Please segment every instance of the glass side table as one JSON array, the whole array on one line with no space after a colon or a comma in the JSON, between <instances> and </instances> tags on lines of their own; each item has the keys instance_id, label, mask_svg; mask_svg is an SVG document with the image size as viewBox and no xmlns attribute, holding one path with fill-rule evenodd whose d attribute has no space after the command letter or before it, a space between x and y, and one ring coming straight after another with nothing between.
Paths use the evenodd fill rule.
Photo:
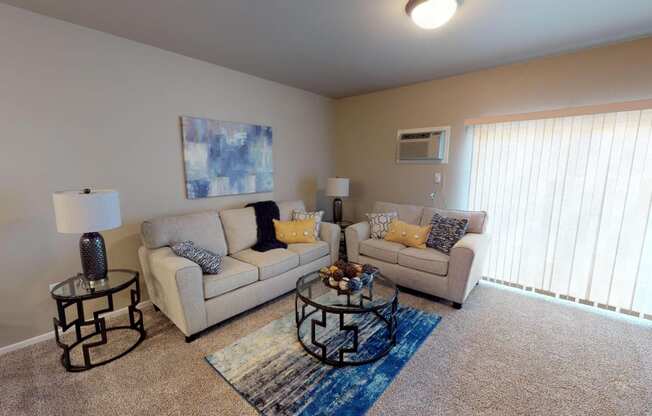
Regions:
<instances>
[{"instance_id":1,"label":"glass side table","mask_svg":"<svg viewBox=\"0 0 652 416\"><path fill-rule=\"evenodd\" d=\"M99 280L88 280L81 274L71 277L55 286L51 291L51 295L56 302L58 317L53 318L55 340L58 346L62 348L61 363L67 371L74 372L84 371L113 361L129 353L141 343L146 336L142 311L137 308L140 298L139 272L135 271L117 269L108 271L107 278ZM135 331L138 335L137 339L124 350L114 355L96 362L91 360L91 352L94 348L108 344L107 332L118 330L128 330ZM129 318L129 325L116 326L108 327L103 315L114 310L114 294L129 289L130 303L127 307ZM106 299L106 308L93 311L91 320L85 318L84 302L102 298ZM83 364L79 365L73 364L71 360L71 351L81 345L83 356ZM75 341L70 344L63 342L60 336L60 329L62 333L72 327L75 329ZM72 306L76 311L76 317L69 322L65 311ZM82 327L92 327L90 332L82 334Z\"/></svg>"}]
</instances>

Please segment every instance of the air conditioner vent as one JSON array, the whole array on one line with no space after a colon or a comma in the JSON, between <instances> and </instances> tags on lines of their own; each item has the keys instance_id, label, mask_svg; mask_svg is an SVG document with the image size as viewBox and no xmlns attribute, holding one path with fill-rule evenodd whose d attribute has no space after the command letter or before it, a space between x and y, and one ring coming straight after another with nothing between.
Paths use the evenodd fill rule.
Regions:
<instances>
[{"instance_id":1,"label":"air conditioner vent","mask_svg":"<svg viewBox=\"0 0 652 416\"><path fill-rule=\"evenodd\" d=\"M405 140L424 139L429 139L432 133L428 132L423 132L421 133L410 133L402 134L400 137L401 140Z\"/></svg>"},{"instance_id":2,"label":"air conditioner vent","mask_svg":"<svg viewBox=\"0 0 652 416\"><path fill-rule=\"evenodd\" d=\"M448 154L450 131L450 126L445 127L423 128L415 129L399 130L397 134L397 148L396 152L397 158L397 163L447 163L448 159Z\"/></svg>"}]
</instances>

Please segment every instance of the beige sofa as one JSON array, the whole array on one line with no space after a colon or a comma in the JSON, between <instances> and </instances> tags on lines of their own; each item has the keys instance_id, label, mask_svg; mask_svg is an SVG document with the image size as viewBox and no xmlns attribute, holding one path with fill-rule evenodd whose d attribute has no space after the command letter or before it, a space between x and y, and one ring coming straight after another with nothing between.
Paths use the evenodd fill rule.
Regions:
<instances>
[{"instance_id":1,"label":"beige sofa","mask_svg":"<svg viewBox=\"0 0 652 416\"><path fill-rule=\"evenodd\" d=\"M379 267L382 273L399 285L451 301L456 308L460 308L470 292L481 278L489 243L489 236L485 232L487 217L485 212L446 210L410 205L404 205L382 202L376 202L372 212L397 212L400 220L413 224L424 225L429 224L434 213L437 212L444 216L469 219L467 234L455 244L449 255L430 248L421 249L407 247L397 243L370 238L370 227L368 222L361 222L348 227L345 231L348 261L362 263L369 263Z\"/></svg>"},{"instance_id":2,"label":"beige sofa","mask_svg":"<svg viewBox=\"0 0 652 416\"><path fill-rule=\"evenodd\" d=\"M329 223L321 223L319 242L306 244L290 244L287 249L275 249L262 253L250 249L257 242L257 229L254 208L245 208L202 212L185 215L156 218L143 223L141 229L143 244L139 249L139 257L150 300L184 333L188 342L193 340L203 330L240 313L277 297L294 289L298 278L333 263L338 259L340 236L340 226ZM224 256L222 273L214 275L203 275L199 266L189 260L175 255L169 246L172 242L190 240L202 247ZM288 220L293 209L304 209L303 201L278 202L281 220Z\"/></svg>"}]
</instances>

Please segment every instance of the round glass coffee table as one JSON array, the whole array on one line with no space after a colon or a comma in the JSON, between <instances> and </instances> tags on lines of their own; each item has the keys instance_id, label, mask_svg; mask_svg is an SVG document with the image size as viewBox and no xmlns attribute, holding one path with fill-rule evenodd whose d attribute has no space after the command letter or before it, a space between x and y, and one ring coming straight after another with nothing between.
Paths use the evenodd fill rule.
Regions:
<instances>
[{"instance_id":1,"label":"round glass coffee table","mask_svg":"<svg viewBox=\"0 0 652 416\"><path fill-rule=\"evenodd\" d=\"M63 351L61 358L61 363L67 371L74 372L84 371L113 361L127 354L139 345L146 336L143 320L143 315L137 306L140 301L140 295L139 272L131 270L116 270L108 270L107 278L98 280L88 280L82 274L71 277L55 286L51 291L52 298L56 301L58 317L53 319L55 338L56 343ZM135 332L135 339L124 348L116 354L95 361L91 360L91 351L108 343L107 332L121 330L131 331ZM129 289L129 295L130 303L127 307L129 325L113 326L109 327L105 318L104 314L114 310L114 296L120 292ZM75 330L75 337L73 342L69 344L64 342L60 336L60 331L65 331L73 326ZM71 360L71 351L78 346L82 347L83 363L77 364ZM98 310L91 307L97 305L96 300L102 298L106 301L106 307ZM70 306L75 310L74 319L69 319L66 312ZM86 319L86 313L92 308L92 318ZM85 305L84 302L93 303L93 306Z\"/></svg>"},{"instance_id":2,"label":"round glass coffee table","mask_svg":"<svg viewBox=\"0 0 652 416\"><path fill-rule=\"evenodd\" d=\"M387 354L396 343L398 296L399 292L397 286L390 280L379 274L374 279L371 284L354 293L346 293L329 287L322 282L318 273L312 273L299 279L296 284L295 313L298 340L307 352L322 362L333 366L362 365L378 360Z\"/></svg>"}]
</instances>

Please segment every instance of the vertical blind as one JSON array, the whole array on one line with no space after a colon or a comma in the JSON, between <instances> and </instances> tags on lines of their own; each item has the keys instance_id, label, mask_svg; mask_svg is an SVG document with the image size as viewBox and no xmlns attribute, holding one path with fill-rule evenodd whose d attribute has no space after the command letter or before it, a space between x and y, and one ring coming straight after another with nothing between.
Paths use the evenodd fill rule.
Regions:
<instances>
[{"instance_id":1,"label":"vertical blind","mask_svg":"<svg viewBox=\"0 0 652 416\"><path fill-rule=\"evenodd\" d=\"M488 211L492 244L485 270L485 277L514 286L549 294L569 300L652 319L652 109L644 110L475 125L467 126L467 133L473 142L472 168L469 195L470 209Z\"/></svg>"}]
</instances>

